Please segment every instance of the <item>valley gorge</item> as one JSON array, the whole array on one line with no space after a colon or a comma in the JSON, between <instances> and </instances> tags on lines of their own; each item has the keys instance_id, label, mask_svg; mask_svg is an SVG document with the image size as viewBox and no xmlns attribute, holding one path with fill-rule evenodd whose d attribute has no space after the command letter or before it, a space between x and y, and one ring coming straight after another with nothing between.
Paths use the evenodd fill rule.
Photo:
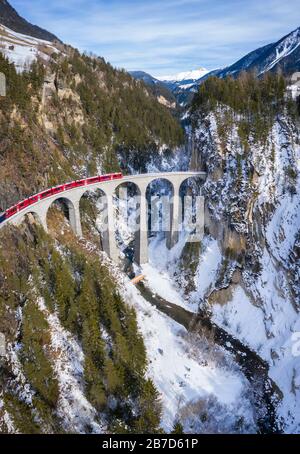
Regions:
<instances>
[{"instance_id":1,"label":"valley gorge","mask_svg":"<svg viewBox=\"0 0 300 454\"><path fill-rule=\"evenodd\" d=\"M280 70L258 75L251 68L232 77L229 73L208 75L187 93L184 88L172 90L112 66L101 57L78 51L41 29L32 34L22 21L22 30L9 29L9 23L0 20L0 72L6 75L7 93L0 100L0 213L30 196L64 183L117 172L127 175L183 171L206 171L205 182L190 178L181 188L180 195L205 196L204 236L201 241L189 242L184 228L172 248L167 247L165 231L148 232L149 262L138 265L134 259L134 224L137 214L134 185L129 183L126 204L117 191L114 198L115 230L119 254L119 263L112 261L104 251L101 228L103 217L103 195L100 189L87 192L80 201L82 236L74 235L63 200L52 204L47 217L48 233L31 214L19 226L7 225L0 230L0 332L5 340L5 354L0 354L0 434L300 434L300 360L298 344L300 328L300 97L291 93L291 74L281 62ZM23 33L28 33L28 47L36 49L32 61L16 59L16 49L9 49L10 40L25 40ZM147 191L149 207L151 197L172 196L167 180L159 179ZM288 54L287 69L293 65L292 54ZM143 277L138 284L131 282L135 277Z\"/></svg>"}]
</instances>

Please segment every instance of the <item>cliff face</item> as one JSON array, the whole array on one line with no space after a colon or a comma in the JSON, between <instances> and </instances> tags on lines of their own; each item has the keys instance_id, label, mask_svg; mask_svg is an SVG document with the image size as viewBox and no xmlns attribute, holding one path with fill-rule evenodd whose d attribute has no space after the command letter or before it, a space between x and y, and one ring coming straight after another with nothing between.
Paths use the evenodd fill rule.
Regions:
<instances>
[{"instance_id":1,"label":"cliff face","mask_svg":"<svg viewBox=\"0 0 300 454\"><path fill-rule=\"evenodd\" d=\"M300 367L294 344L300 327L299 245L300 225L300 140L298 120L287 113L277 116L261 141L250 135L246 143L241 132L241 117L227 107L220 106L207 114L196 112L194 136L195 147L193 161L201 168L206 168L208 175L204 188L206 199L206 237L203 242L198 266L192 280L192 291L188 288L189 296L193 302L197 300L211 315L214 321L254 350L270 364L270 375L284 394L283 400L278 409L278 417L284 419L283 427L286 431L299 432L300 422L296 407L300 397ZM228 122L228 118L235 118L233 122Z\"/></svg>"}]
</instances>

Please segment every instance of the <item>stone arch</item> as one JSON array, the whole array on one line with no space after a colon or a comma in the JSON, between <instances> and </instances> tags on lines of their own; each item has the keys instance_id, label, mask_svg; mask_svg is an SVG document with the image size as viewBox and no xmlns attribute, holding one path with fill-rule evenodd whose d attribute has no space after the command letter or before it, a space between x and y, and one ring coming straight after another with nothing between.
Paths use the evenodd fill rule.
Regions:
<instances>
[{"instance_id":1,"label":"stone arch","mask_svg":"<svg viewBox=\"0 0 300 454\"><path fill-rule=\"evenodd\" d=\"M172 203L175 192L175 187L173 181L167 177L161 176L163 177L156 177L149 182L146 189L146 196L149 208L148 228L150 232L150 236L156 236L158 234L168 238L171 226Z\"/></svg>"},{"instance_id":2,"label":"stone arch","mask_svg":"<svg viewBox=\"0 0 300 454\"><path fill-rule=\"evenodd\" d=\"M142 186L139 182L138 180L132 179L127 179L124 181L120 180L114 189L114 194L117 195L120 188L127 186L130 191L130 193L136 192L137 195L140 195L142 191Z\"/></svg>"},{"instance_id":3,"label":"stone arch","mask_svg":"<svg viewBox=\"0 0 300 454\"><path fill-rule=\"evenodd\" d=\"M62 211L65 217L68 221L74 233L81 236L80 216L79 211L78 202L77 204L70 198L64 195L59 195L54 199L52 199L48 205L45 210L45 221L48 229L49 223L49 216L51 208L58 206Z\"/></svg>"},{"instance_id":4,"label":"stone arch","mask_svg":"<svg viewBox=\"0 0 300 454\"><path fill-rule=\"evenodd\" d=\"M45 224L43 219L37 211L33 210L29 210L23 213L21 211L19 214L18 221L17 221L19 224L25 221L29 222L31 224L36 223L44 227L45 229Z\"/></svg>"},{"instance_id":5,"label":"stone arch","mask_svg":"<svg viewBox=\"0 0 300 454\"><path fill-rule=\"evenodd\" d=\"M182 180L179 185L179 189L180 195L183 195L183 192L187 190L187 188L196 188L197 185L199 185L200 181L203 181L203 178L200 176L196 176L192 175L184 178ZM201 195L203 183L200 187L200 194L198 195ZM192 183L192 185L189 184Z\"/></svg>"},{"instance_id":6,"label":"stone arch","mask_svg":"<svg viewBox=\"0 0 300 454\"><path fill-rule=\"evenodd\" d=\"M118 245L122 250L126 258L131 262L135 256L135 260L139 262L140 242L141 198L143 195L143 189L139 182L127 180L119 183L114 190L114 210L116 214L116 225L123 226L123 236L118 229L120 234L116 236L116 241Z\"/></svg>"},{"instance_id":7,"label":"stone arch","mask_svg":"<svg viewBox=\"0 0 300 454\"><path fill-rule=\"evenodd\" d=\"M171 190L172 194L174 194L174 189L175 189L173 180L167 176L162 175L161 177L158 176L152 179L151 180L147 185L147 192L149 192L149 189L153 188L156 189L157 187L158 191L162 186L162 184L160 183L166 182L169 187Z\"/></svg>"},{"instance_id":8,"label":"stone arch","mask_svg":"<svg viewBox=\"0 0 300 454\"><path fill-rule=\"evenodd\" d=\"M183 221L184 229L190 232L191 228L195 229L193 236L195 242L202 240L204 233L204 198L202 194L203 182L203 175L191 175L183 178L179 186L179 194L181 202L183 214Z\"/></svg>"}]
</instances>

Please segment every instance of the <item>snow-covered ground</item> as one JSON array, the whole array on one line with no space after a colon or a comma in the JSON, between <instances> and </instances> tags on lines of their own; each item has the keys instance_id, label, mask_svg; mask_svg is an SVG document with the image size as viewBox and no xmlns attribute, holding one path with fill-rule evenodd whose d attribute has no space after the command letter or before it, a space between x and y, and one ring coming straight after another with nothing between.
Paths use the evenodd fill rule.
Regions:
<instances>
[{"instance_id":1,"label":"snow-covered ground","mask_svg":"<svg viewBox=\"0 0 300 454\"><path fill-rule=\"evenodd\" d=\"M184 247L186 243L187 235L183 231L179 237L179 241L170 251L166 246L166 240L160 236L153 237L149 244L149 263L145 264L141 266L141 271L145 278L146 285L156 293L168 301L195 313L199 310L199 305L205 293L210 287L214 283L218 269L221 263L222 257L217 241L209 237L205 237L203 241L203 253L201 254L194 280L196 290L185 296L185 289L181 287L179 283L175 282L174 276L178 273L178 265Z\"/></svg>"},{"instance_id":2,"label":"snow-covered ground","mask_svg":"<svg viewBox=\"0 0 300 454\"><path fill-rule=\"evenodd\" d=\"M149 263L145 264L141 266L141 271L145 278L145 282L153 292L170 302L185 308L189 310L193 310L185 300L183 295L175 285L173 278L174 273L176 269L176 265L179 259L186 241L186 235L182 233L177 244L170 250L166 246L166 239L159 235L153 238L152 239L149 244Z\"/></svg>"},{"instance_id":3,"label":"snow-covered ground","mask_svg":"<svg viewBox=\"0 0 300 454\"><path fill-rule=\"evenodd\" d=\"M283 393L283 398L278 410L278 416L283 418L286 425L286 432L300 433L300 351L295 348L297 339L299 344L300 334L300 318L286 299L278 294L278 289L275 282L275 273L268 276L263 273L262 279L268 279L262 282L260 278L256 284L260 289L260 294L269 309L253 305L243 289L239 285L235 290L231 301L224 305L215 304L213 308L213 320L231 334L240 339L243 343L259 353L261 357L268 361L270 366L269 375L275 382Z\"/></svg>"},{"instance_id":4,"label":"snow-covered ground","mask_svg":"<svg viewBox=\"0 0 300 454\"><path fill-rule=\"evenodd\" d=\"M137 312L138 323L145 342L149 364L148 374L153 380L161 395L163 410L162 426L168 433L172 428L177 415L185 408L203 399L214 398L222 407L224 413L218 415L221 431L222 421L231 419L233 424L238 417L244 416L249 425L249 430L253 431L255 426L252 406L249 400L245 395L245 391L248 387L248 383L239 370L229 369L216 364L211 357L211 364L201 360L201 351L195 354L193 346L186 338L187 331L183 327L167 316L163 314L144 299L133 285L128 282L124 287L123 296L127 301L131 301ZM187 432L191 431L190 418L186 417L183 421ZM172 288L171 293L178 302L181 298Z\"/></svg>"},{"instance_id":5,"label":"snow-covered ground","mask_svg":"<svg viewBox=\"0 0 300 454\"><path fill-rule=\"evenodd\" d=\"M105 427L104 423L100 426L96 411L84 395L84 383L83 379L84 363L84 355L81 347L71 334L64 329L55 313L50 313L47 309L43 299L39 298L38 303L39 308L44 314L50 327L51 337L51 349L55 355L54 368L59 385L60 396L57 408L58 414L63 422L64 428L68 433L85 433L88 426L93 433L103 433Z\"/></svg>"},{"instance_id":6,"label":"snow-covered ground","mask_svg":"<svg viewBox=\"0 0 300 454\"><path fill-rule=\"evenodd\" d=\"M198 308L201 300L210 287L214 284L217 274L217 272L222 260L222 256L217 241L209 237L205 237L203 241L204 251L200 257L199 262L194 280L196 290L189 295L189 306L194 306L196 311Z\"/></svg>"},{"instance_id":7,"label":"snow-covered ground","mask_svg":"<svg viewBox=\"0 0 300 454\"><path fill-rule=\"evenodd\" d=\"M39 57L45 60L49 60L51 54L55 53L59 53L58 49L51 42L25 35L16 32L0 24L0 50L9 60L11 62L15 64L17 71L22 71Z\"/></svg>"}]
</instances>

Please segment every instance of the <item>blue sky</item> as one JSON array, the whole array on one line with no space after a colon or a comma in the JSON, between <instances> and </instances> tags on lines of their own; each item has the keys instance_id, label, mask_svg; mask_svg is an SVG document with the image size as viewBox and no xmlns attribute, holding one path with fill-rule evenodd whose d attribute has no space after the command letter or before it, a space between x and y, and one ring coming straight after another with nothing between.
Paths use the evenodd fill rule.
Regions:
<instances>
[{"instance_id":1,"label":"blue sky","mask_svg":"<svg viewBox=\"0 0 300 454\"><path fill-rule=\"evenodd\" d=\"M277 40L300 25L300 0L138 0L9 0L19 13L28 20L53 32L65 42L83 50L90 51L102 56L116 66L132 70L140 69L157 76L195 69L201 66L211 69L228 65L255 48Z\"/></svg>"}]
</instances>

